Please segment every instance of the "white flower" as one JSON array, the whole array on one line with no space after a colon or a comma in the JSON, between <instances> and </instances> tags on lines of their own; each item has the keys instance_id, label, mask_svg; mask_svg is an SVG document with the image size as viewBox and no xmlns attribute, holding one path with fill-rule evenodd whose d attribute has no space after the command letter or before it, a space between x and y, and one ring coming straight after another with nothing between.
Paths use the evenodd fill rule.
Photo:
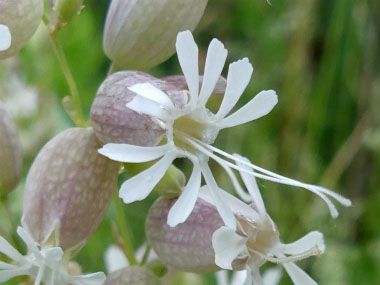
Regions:
<instances>
[{"instance_id":1,"label":"white flower","mask_svg":"<svg viewBox=\"0 0 380 285\"><path fill-rule=\"evenodd\" d=\"M222 268L232 270L234 261L239 260L245 262L247 273L247 278L244 284L266 284L260 274L259 267L267 261L282 264L292 280L297 285L302 285L315 284L317 283L293 262L315 255L319 255L323 253L325 249L323 234L317 231L311 232L297 241L290 244L284 244L280 242L278 230L276 226L267 213L261 195L254 178L244 173L241 173L247 187L254 197L253 204L249 206L225 192L226 200L229 199L231 207L239 222L237 231L228 227L223 226L214 233L212 241L215 253L215 264ZM212 201L211 197L208 197L207 192L202 191L200 195L202 199Z\"/></svg>"},{"instance_id":2,"label":"white flower","mask_svg":"<svg viewBox=\"0 0 380 285\"><path fill-rule=\"evenodd\" d=\"M230 279L228 276L228 271L224 270L221 270L216 273L217 284L220 285L227 285L225 284L234 285L244 285L245 281L246 279L247 281L247 270L234 271ZM263 273L262 279L264 284L267 285L278 285L281 279L282 275L282 271L280 267L276 266L268 269Z\"/></svg>"},{"instance_id":3,"label":"white flower","mask_svg":"<svg viewBox=\"0 0 380 285\"><path fill-rule=\"evenodd\" d=\"M5 25L0 24L0 51L3 51L8 49L11 45L11 34L8 27Z\"/></svg>"},{"instance_id":4,"label":"white flower","mask_svg":"<svg viewBox=\"0 0 380 285\"><path fill-rule=\"evenodd\" d=\"M99 285L103 284L106 278L104 273L95 273L86 275L72 276L67 273L67 261L65 261L63 250L59 247L42 247L34 241L30 234L24 229L20 227L16 231L26 245L29 253L25 256L21 255L14 247L7 242L4 238L0 237L0 252L13 260L15 264L11 264L0 262L0 282L4 282L14 277L27 275L35 277L35 285L41 284L43 282L49 285L53 284L58 285L74 284L75 285Z\"/></svg>"},{"instance_id":5,"label":"white flower","mask_svg":"<svg viewBox=\"0 0 380 285\"><path fill-rule=\"evenodd\" d=\"M185 221L190 214L196 202L201 182L202 175L212 194L214 202L225 224L232 228L236 228L236 221L232 212L223 200L208 164L208 159L212 158L224 168L231 179L238 194L246 201L250 201L251 197L242 190L232 169L240 170L254 176L279 183L287 184L305 188L315 193L325 200L329 206L333 216L337 216L337 211L326 195L330 195L345 205L349 205L350 201L324 188L299 182L268 171L222 151L212 146L220 130L246 123L264 116L269 113L278 101L276 93L272 90L260 92L243 107L229 115L231 111L238 101L250 80L254 68L246 58L230 64L225 94L218 112L214 114L206 108L206 104L213 91L222 71L227 56L227 52L222 43L216 39L212 40L208 50L202 87L199 91L198 49L189 30L178 34L176 46L178 57L190 91L184 91L184 95L188 97L187 103L182 107L176 107L166 94L149 83L137 84L128 88L137 94L127 107L139 113L148 115L166 130L166 143L155 147L143 147L126 144L108 144L98 151L113 160L129 163L138 163L151 161L160 158L160 160L151 167L123 183L119 196L127 203L145 199L163 176L175 158L184 157L190 159L194 166L190 179L178 201L172 207L168 216L168 225L174 226ZM242 168L235 163L240 162L259 172L250 172Z\"/></svg>"}]
</instances>

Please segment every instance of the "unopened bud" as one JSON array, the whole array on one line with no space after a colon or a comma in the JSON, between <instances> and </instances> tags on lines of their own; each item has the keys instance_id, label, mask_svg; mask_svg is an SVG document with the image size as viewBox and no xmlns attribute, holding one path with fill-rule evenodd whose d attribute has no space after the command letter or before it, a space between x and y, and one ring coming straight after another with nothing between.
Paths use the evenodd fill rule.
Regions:
<instances>
[{"instance_id":1,"label":"unopened bud","mask_svg":"<svg viewBox=\"0 0 380 285\"><path fill-rule=\"evenodd\" d=\"M175 51L175 42L178 32L185 30L194 30L201 18L203 14L208 1L206 0L138 0L124 1L126 0L113 0L109 9L106 21L103 44L106 55L116 64L127 69L148 69L157 65L169 58Z\"/></svg>"},{"instance_id":2,"label":"unopened bud","mask_svg":"<svg viewBox=\"0 0 380 285\"><path fill-rule=\"evenodd\" d=\"M20 179L22 170L22 161L23 159L21 143L18 135L17 130L9 113L8 113L0 102L0 198L6 196L9 192L13 190L18 183Z\"/></svg>"},{"instance_id":3,"label":"unopened bud","mask_svg":"<svg viewBox=\"0 0 380 285\"><path fill-rule=\"evenodd\" d=\"M75 250L80 249L96 229L103 218L113 196L113 192L117 186L119 164L97 153L99 146L92 129L73 128L61 132L45 145L38 155L33 163L26 180L24 198L22 223L33 237L35 241L41 244L50 243L54 246L58 246L65 250Z\"/></svg>"},{"instance_id":4,"label":"unopened bud","mask_svg":"<svg viewBox=\"0 0 380 285\"><path fill-rule=\"evenodd\" d=\"M158 277L152 272L148 269L144 267L134 266L130 266L132 267L127 267L116 271L110 274L107 278L104 285L160 285L161 283Z\"/></svg>"},{"instance_id":5,"label":"unopened bud","mask_svg":"<svg viewBox=\"0 0 380 285\"><path fill-rule=\"evenodd\" d=\"M8 27L11 35L11 46L8 48L0 52L0 60L11 56L17 53L32 36L35 32L41 21L43 10L43 0L0 0L0 25L4 25Z\"/></svg>"},{"instance_id":6,"label":"unopened bud","mask_svg":"<svg viewBox=\"0 0 380 285\"><path fill-rule=\"evenodd\" d=\"M67 23L71 21L73 17L79 13L82 7L83 0L56 0L55 5L55 11L59 21L62 23Z\"/></svg>"},{"instance_id":7,"label":"unopened bud","mask_svg":"<svg viewBox=\"0 0 380 285\"><path fill-rule=\"evenodd\" d=\"M171 165L168 169L163 177L154 189L155 192L161 196L168 199L177 198L182 192L186 184L186 177L182 171L173 165Z\"/></svg>"},{"instance_id":8,"label":"unopened bud","mask_svg":"<svg viewBox=\"0 0 380 285\"><path fill-rule=\"evenodd\" d=\"M170 227L167 223L168 212L176 200L172 200L160 198L153 204L149 212L146 223L146 233L149 243L152 247L161 261L165 264L172 266L181 270L199 273L205 273L214 272L221 269L215 265L215 256L212 244L212 236L214 232L224 224L217 211L215 206L201 199L198 199L191 214L185 222L174 227Z\"/></svg>"},{"instance_id":9,"label":"unopened bud","mask_svg":"<svg viewBox=\"0 0 380 285\"><path fill-rule=\"evenodd\" d=\"M97 137L103 144L110 143L123 143L144 146L153 146L159 143L166 132L157 122L153 121L151 117L147 115L137 113L125 106L137 95L127 88L136 84L149 82L151 84L167 93L175 105L183 105L186 99L184 93L179 91L173 86L164 81L142 72L130 71L123 71L111 75L101 85L91 108L90 116L93 128Z\"/></svg>"}]
</instances>

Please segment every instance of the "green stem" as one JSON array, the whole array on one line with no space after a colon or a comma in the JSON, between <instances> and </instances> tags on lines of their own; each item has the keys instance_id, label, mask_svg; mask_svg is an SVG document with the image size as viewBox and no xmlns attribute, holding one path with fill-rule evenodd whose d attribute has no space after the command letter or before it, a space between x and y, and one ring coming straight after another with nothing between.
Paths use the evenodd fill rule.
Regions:
<instances>
[{"instance_id":1,"label":"green stem","mask_svg":"<svg viewBox=\"0 0 380 285\"><path fill-rule=\"evenodd\" d=\"M118 191L115 191L114 198L114 202L116 209L117 218L119 227L124 244L124 251L129 262L132 266L137 264L137 262L134 255L134 252L131 239L130 237L130 233L127 226L127 222L124 213L123 209L123 205L119 197L118 196Z\"/></svg>"},{"instance_id":2,"label":"green stem","mask_svg":"<svg viewBox=\"0 0 380 285\"><path fill-rule=\"evenodd\" d=\"M140 264L141 266L145 265L147 261L151 250L151 246L148 244L147 243L146 249L141 262Z\"/></svg>"},{"instance_id":3,"label":"green stem","mask_svg":"<svg viewBox=\"0 0 380 285\"><path fill-rule=\"evenodd\" d=\"M58 37L58 32L54 33L51 33L50 36L55 51L63 73L69 87L74 108L76 112L76 117L74 118L72 114L69 114L72 120L80 127L84 127L86 124L82 108L79 94L78 89L71 71L64 52L62 47L60 44Z\"/></svg>"}]
</instances>

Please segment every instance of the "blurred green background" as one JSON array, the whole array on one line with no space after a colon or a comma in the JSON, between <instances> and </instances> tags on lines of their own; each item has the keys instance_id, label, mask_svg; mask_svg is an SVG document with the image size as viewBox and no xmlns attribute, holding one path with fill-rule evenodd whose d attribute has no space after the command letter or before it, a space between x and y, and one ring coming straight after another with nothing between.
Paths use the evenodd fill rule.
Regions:
<instances>
[{"instance_id":1,"label":"blurred green background","mask_svg":"<svg viewBox=\"0 0 380 285\"><path fill-rule=\"evenodd\" d=\"M325 204L310 192L263 181L259 182L268 211L279 227L283 242L292 242L309 231L318 230L325 234L327 249L326 254L297 263L321 284L380 284L380 147L380 0L272 0L271 7L263 0L210 0L203 19L194 34L204 56L208 44L213 37L220 39L229 51L228 63L247 56L256 68L252 80L240 102L241 106L262 89L275 89L279 95L279 103L270 114L254 122L221 132L215 145L230 153L241 153L258 165L281 174L306 182L323 185L352 199L352 208L339 207L340 215L336 220L332 219ZM61 107L60 101L69 91L46 35L46 30L42 27L17 59L13 59L5 64L18 73L28 86L34 86L39 94L35 111L27 114L21 110L16 116L25 149L25 176L35 155L47 140L60 130L73 126ZM108 1L85 1L86 7L79 16L62 30L61 39L80 91L87 115L97 89L107 74L109 63L102 50L102 32ZM87 273L104 269L103 251L112 243L111 222L116 217L113 204L103 223L76 259ZM154 196L146 201L125 206L125 212L131 227L136 248L144 242L144 220ZM176 57L174 57L150 72L158 76L181 73ZM210 275L200 278L193 276L177 276L176 284L215 284L214 276ZM22 184L11 195L13 211L21 215ZM233 189L222 170L212 164L217 174L217 181L225 189ZM292 284L285 273L280 284ZM6 220L1 219L0 223L4 228L9 227Z\"/></svg>"}]
</instances>

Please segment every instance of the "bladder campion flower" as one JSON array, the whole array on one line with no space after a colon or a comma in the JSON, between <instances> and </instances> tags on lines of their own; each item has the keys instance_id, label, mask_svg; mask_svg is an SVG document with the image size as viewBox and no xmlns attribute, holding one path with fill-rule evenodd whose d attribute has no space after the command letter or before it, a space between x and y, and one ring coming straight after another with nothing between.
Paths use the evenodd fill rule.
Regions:
<instances>
[{"instance_id":1,"label":"bladder campion flower","mask_svg":"<svg viewBox=\"0 0 380 285\"><path fill-rule=\"evenodd\" d=\"M96 273L85 275L72 276L68 272L67 268L68 262L64 257L64 251L59 247L43 246L34 241L33 237L23 228L19 227L16 231L27 247L28 254L24 256L21 254L10 244L6 240L0 236L0 252L7 256L15 262L15 264L2 263L0 269L0 282L4 282L14 277L27 275L35 277L34 285L38 285L44 283L49 284L66 285L64 284L85 285L102 285L106 278L104 273Z\"/></svg>"},{"instance_id":2,"label":"bladder campion flower","mask_svg":"<svg viewBox=\"0 0 380 285\"><path fill-rule=\"evenodd\" d=\"M175 106L168 96L149 82L134 85L128 88L137 94L126 106L138 113L148 115L166 131L166 141L162 145L151 147L144 147L128 144L107 144L98 152L114 160L130 163L138 163L150 161L160 158L153 166L124 182L120 190L120 196L126 204L146 198L176 158L185 157L191 160L194 166L190 179L182 194L170 211L168 217L168 225L174 226L185 221L190 214L196 202L201 182L202 175L213 196L215 204L225 224L232 228L236 228L236 221L232 212L223 200L208 163L210 157L222 166L230 177L239 195L249 201L246 194L241 188L232 169L241 170L257 177L279 183L303 187L313 192L322 198L328 205L332 214L335 218L338 214L334 206L326 195L330 195L344 205L350 205L350 201L324 188L299 182L268 171L229 154L212 146L220 130L246 123L259 118L268 114L277 103L277 96L274 90L262 91L237 111L229 114L238 101L249 82L253 69L247 58L232 63L229 68L226 90L219 110L214 114L206 108L206 104L213 91L222 71L227 55L227 51L221 42L216 39L212 40L208 50L202 87L199 91L198 50L190 31L186 31L178 34L176 47L178 56L189 90L184 92L189 96L187 103L181 107ZM250 172L237 166L237 161L258 172Z\"/></svg>"},{"instance_id":3,"label":"bladder campion flower","mask_svg":"<svg viewBox=\"0 0 380 285\"><path fill-rule=\"evenodd\" d=\"M249 175L245 172L241 172L241 174L246 186L253 197L253 203L248 205L226 193L226 198L231 200L232 209L238 222L238 231L224 226L218 229L213 235L212 241L215 252L215 263L222 268L232 270L235 260L245 260L247 275L246 284L264 284L260 274L259 267L268 261L282 264L294 283L295 285L316 284L314 280L298 267L294 262L315 255L319 255L324 252L325 247L322 233L315 231L308 234L297 241L290 244L284 244L280 242L278 229L266 211L266 209L258 187L254 177ZM207 191L200 195L204 199L212 203L212 199L207 198ZM249 171L248 168L240 164L242 168Z\"/></svg>"}]
</instances>

